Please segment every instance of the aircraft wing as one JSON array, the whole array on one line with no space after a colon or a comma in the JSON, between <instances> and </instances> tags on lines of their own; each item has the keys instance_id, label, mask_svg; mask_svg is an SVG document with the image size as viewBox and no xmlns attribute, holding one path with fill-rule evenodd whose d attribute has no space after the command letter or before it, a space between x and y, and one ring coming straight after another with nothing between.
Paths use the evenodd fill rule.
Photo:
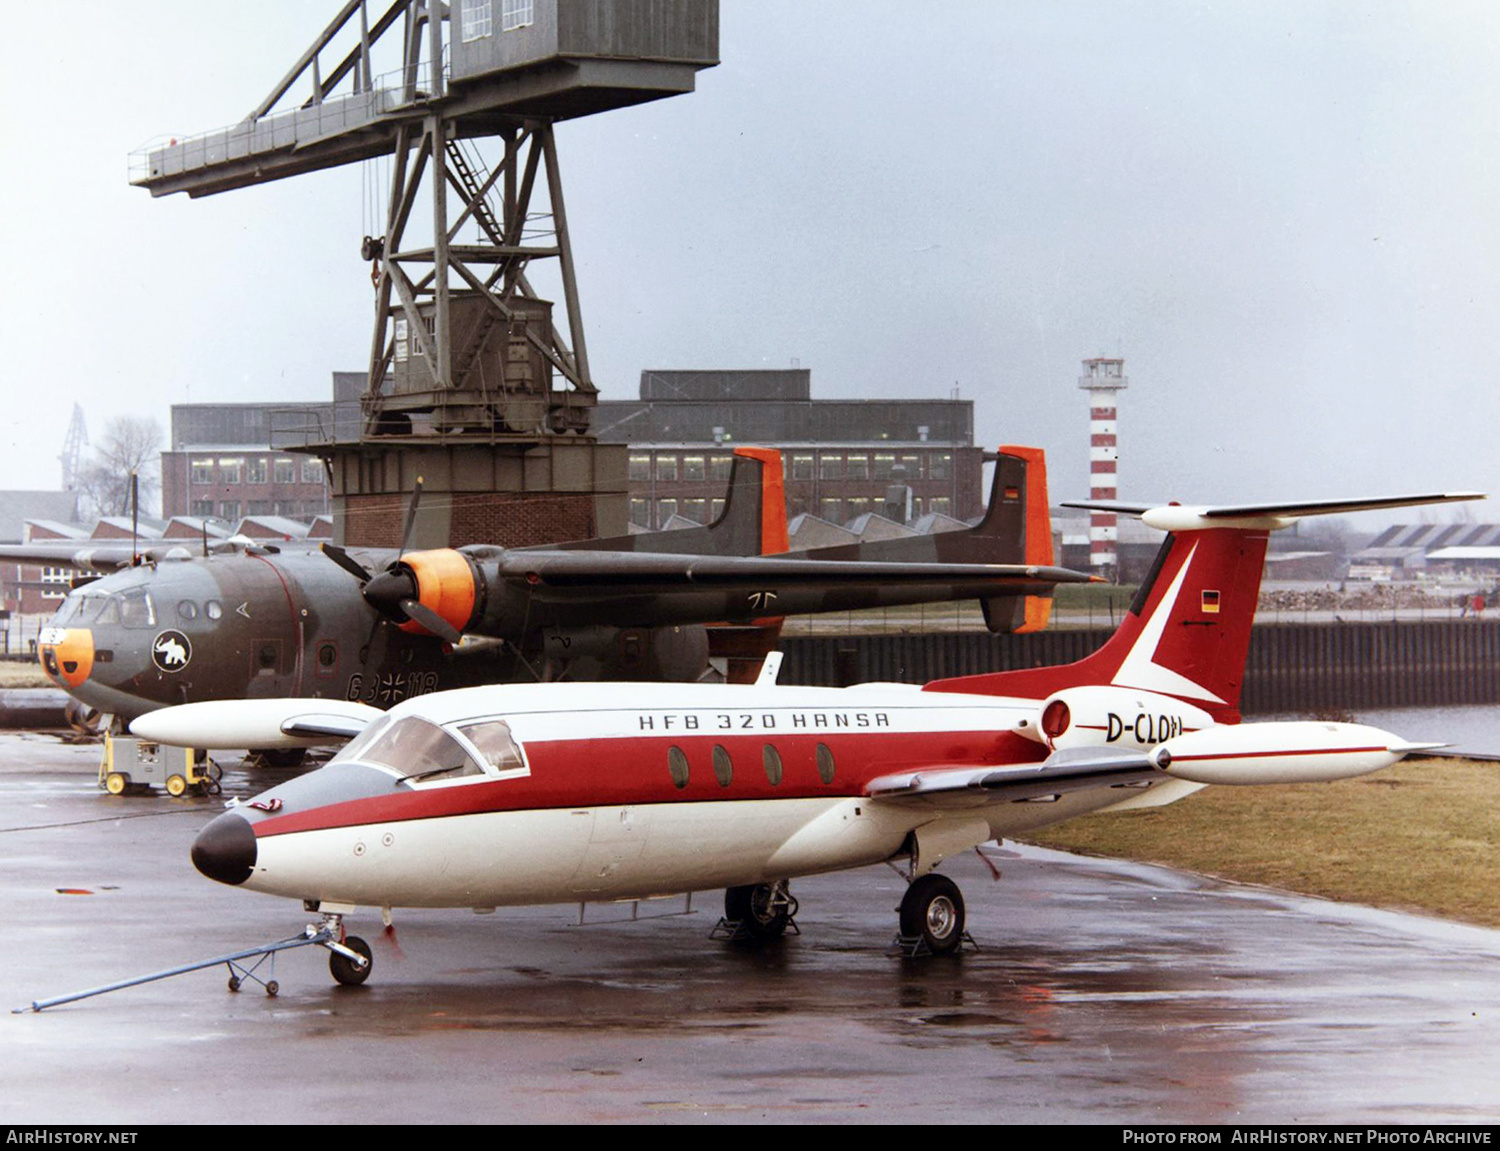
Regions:
<instances>
[{"instance_id":1,"label":"aircraft wing","mask_svg":"<svg viewBox=\"0 0 1500 1151\"><path fill-rule=\"evenodd\" d=\"M190 538L142 541L133 549L127 540L63 540L17 545L0 545L0 559L44 566L63 567L81 571L110 572L131 566L133 562L159 562L174 552L196 558L203 554L201 541ZM217 555L246 551L274 554L286 550L311 549L318 541L253 540L238 537L230 540L220 539L211 540L208 546L211 553ZM359 554L371 554L375 559L395 557L395 550L350 549Z\"/></svg>"},{"instance_id":2,"label":"aircraft wing","mask_svg":"<svg viewBox=\"0 0 1500 1151\"><path fill-rule=\"evenodd\" d=\"M59 540L55 542L0 546L0 559L53 567L63 567L78 570L109 571L130 565L133 557L129 544L122 545L117 541L102 545L99 541L77 541ZM145 555L145 549L138 549L136 555Z\"/></svg>"},{"instance_id":3,"label":"aircraft wing","mask_svg":"<svg viewBox=\"0 0 1500 1151\"><path fill-rule=\"evenodd\" d=\"M764 589L850 589L909 588L939 585L973 586L977 595L1004 590L1017 592L1044 591L1060 583L1088 583L1093 576L1054 566L1014 564L962 564L811 560L793 555L736 557L644 553L540 552L510 553L500 561L501 578L530 586L542 598L590 597L604 593L648 594L683 589L753 592Z\"/></svg>"},{"instance_id":4,"label":"aircraft wing","mask_svg":"<svg viewBox=\"0 0 1500 1151\"><path fill-rule=\"evenodd\" d=\"M944 797L963 795L994 803L1017 802L1101 787L1119 786L1166 779L1163 774L1144 753L1124 753L1102 748L1078 748L1057 751L1040 763L978 767L941 765L874 778L866 786L865 793L875 799L929 802Z\"/></svg>"}]
</instances>

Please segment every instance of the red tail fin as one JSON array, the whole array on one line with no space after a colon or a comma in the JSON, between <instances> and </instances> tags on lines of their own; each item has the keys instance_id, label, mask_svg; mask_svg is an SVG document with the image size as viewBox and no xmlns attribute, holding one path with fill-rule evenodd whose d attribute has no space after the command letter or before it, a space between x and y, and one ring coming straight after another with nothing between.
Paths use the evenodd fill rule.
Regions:
<instances>
[{"instance_id":1,"label":"red tail fin","mask_svg":"<svg viewBox=\"0 0 1500 1151\"><path fill-rule=\"evenodd\" d=\"M1170 534L1123 622L1107 643L1092 655L1073 664L940 680L927 684L927 690L1012 695L1039 699L1065 687L1110 684L1147 690L1192 701L1223 722L1238 719L1238 703L1267 544L1268 530L1216 528Z\"/></svg>"},{"instance_id":2,"label":"red tail fin","mask_svg":"<svg viewBox=\"0 0 1500 1151\"><path fill-rule=\"evenodd\" d=\"M1146 524L1170 532L1127 617L1108 642L1092 655L1073 664L932 681L927 690L1012 695L1039 700L1063 688L1111 684L1190 700L1222 722L1235 722L1269 533L1302 517L1485 498L1478 493L1463 492L1314 502L1203 507L1076 503L1065 506L1096 508L1140 516Z\"/></svg>"}]
</instances>

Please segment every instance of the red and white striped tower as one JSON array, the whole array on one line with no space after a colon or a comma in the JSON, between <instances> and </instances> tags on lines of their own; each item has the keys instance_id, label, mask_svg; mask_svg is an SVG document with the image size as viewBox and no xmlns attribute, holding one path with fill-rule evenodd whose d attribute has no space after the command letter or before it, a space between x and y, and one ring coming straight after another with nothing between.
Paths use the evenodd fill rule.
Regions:
<instances>
[{"instance_id":1,"label":"red and white striped tower","mask_svg":"<svg viewBox=\"0 0 1500 1151\"><path fill-rule=\"evenodd\" d=\"M1084 374L1079 378L1079 387L1090 392L1090 440L1091 500L1114 500L1118 499L1117 476L1117 392L1129 385L1123 374L1123 359L1095 358L1083 361ZM1113 579L1117 569L1117 517L1114 513L1092 512L1090 526L1090 564L1094 574Z\"/></svg>"}]
</instances>

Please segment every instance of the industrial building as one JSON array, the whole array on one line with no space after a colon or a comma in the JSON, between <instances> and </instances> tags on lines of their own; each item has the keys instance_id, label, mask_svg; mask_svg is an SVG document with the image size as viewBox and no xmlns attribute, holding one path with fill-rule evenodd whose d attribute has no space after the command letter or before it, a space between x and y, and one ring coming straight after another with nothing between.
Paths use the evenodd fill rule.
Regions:
<instances>
[{"instance_id":1,"label":"industrial building","mask_svg":"<svg viewBox=\"0 0 1500 1151\"><path fill-rule=\"evenodd\" d=\"M244 517L274 516L308 522L329 512L329 491L325 467L317 457L270 450L273 412L294 412L314 421L331 419L333 404L218 403L173 405L171 412L171 447L161 455L163 517L188 516L234 524Z\"/></svg>"},{"instance_id":2,"label":"industrial building","mask_svg":"<svg viewBox=\"0 0 1500 1151\"><path fill-rule=\"evenodd\" d=\"M811 370L798 367L774 370L642 371L639 400L598 402L594 430L599 442L629 445L628 486L631 525L645 529L663 528L676 516L695 523L708 523L719 511L735 445L771 446L783 451L788 517L811 516L843 526L873 514L903 525L933 515L963 522L983 513L983 449L973 444L973 402L959 399L817 400L811 396Z\"/></svg>"},{"instance_id":3,"label":"industrial building","mask_svg":"<svg viewBox=\"0 0 1500 1151\"><path fill-rule=\"evenodd\" d=\"M1500 525L1461 523L1457 524L1398 524L1387 528L1350 558L1350 575L1382 579L1411 578L1420 573L1493 576L1500 573Z\"/></svg>"}]
</instances>

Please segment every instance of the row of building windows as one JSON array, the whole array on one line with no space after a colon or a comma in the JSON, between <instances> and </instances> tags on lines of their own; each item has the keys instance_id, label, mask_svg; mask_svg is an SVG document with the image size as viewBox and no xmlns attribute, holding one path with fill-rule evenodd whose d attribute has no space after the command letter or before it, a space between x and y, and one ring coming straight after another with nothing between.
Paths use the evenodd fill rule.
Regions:
<instances>
[{"instance_id":1,"label":"row of building windows","mask_svg":"<svg viewBox=\"0 0 1500 1151\"><path fill-rule=\"evenodd\" d=\"M491 36L493 32L493 13L492 0L463 0L460 11L461 40L466 43ZM534 24L534 0L502 0L501 17L503 31L514 31Z\"/></svg>"},{"instance_id":2,"label":"row of building windows","mask_svg":"<svg viewBox=\"0 0 1500 1151\"><path fill-rule=\"evenodd\" d=\"M43 586L40 594L43 599L55 600L65 598L71 588L71 581L73 574L72 569L57 567L42 567L41 572L41 582Z\"/></svg>"},{"instance_id":3,"label":"row of building windows","mask_svg":"<svg viewBox=\"0 0 1500 1151\"><path fill-rule=\"evenodd\" d=\"M289 500L267 501L261 500L244 502L235 501L191 500L188 514L202 518L218 518L231 521L247 516L273 515L291 518L310 518L325 514L327 505L322 501L297 501Z\"/></svg>"},{"instance_id":4,"label":"row of building windows","mask_svg":"<svg viewBox=\"0 0 1500 1151\"><path fill-rule=\"evenodd\" d=\"M722 514L725 501L718 498L707 500L699 498L681 499L668 497L655 500L636 498L630 499L630 522L639 528L663 528L672 517L679 515L698 524L710 523ZM825 498L818 501L816 516L836 524L842 524L871 512L886 514L885 501L861 497L847 499ZM912 497L912 513L918 516L929 513L953 516L953 501L949 496L927 498Z\"/></svg>"},{"instance_id":5,"label":"row of building windows","mask_svg":"<svg viewBox=\"0 0 1500 1151\"><path fill-rule=\"evenodd\" d=\"M691 773L689 761L686 754L679 746L673 745L668 748L668 772L676 789L684 789L689 785ZM732 783L734 775L733 757L727 748L720 744L715 744L712 750L711 763L714 776L719 786L728 788ZM782 783L784 768L782 755L775 745L768 743L762 747L761 764L769 784L777 787ZM835 762L832 750L821 742L816 745L815 762L819 778L824 785L831 785L835 777Z\"/></svg>"},{"instance_id":6,"label":"row of building windows","mask_svg":"<svg viewBox=\"0 0 1500 1151\"><path fill-rule=\"evenodd\" d=\"M790 453L788 468L791 480L893 480L949 480L953 474L953 456L952 452L896 453L840 452ZM672 452L630 454L628 476L633 483L654 480L659 482L725 480L729 478L733 457L729 455L709 455Z\"/></svg>"},{"instance_id":7,"label":"row of building windows","mask_svg":"<svg viewBox=\"0 0 1500 1151\"><path fill-rule=\"evenodd\" d=\"M269 482L288 484L299 482L298 460L282 457L224 457L218 458L201 457L190 460L190 483L195 484L237 484L241 483L262 484ZM323 483L324 473L320 460L312 457L301 459L300 483ZM214 474L217 463L217 480Z\"/></svg>"}]
</instances>

